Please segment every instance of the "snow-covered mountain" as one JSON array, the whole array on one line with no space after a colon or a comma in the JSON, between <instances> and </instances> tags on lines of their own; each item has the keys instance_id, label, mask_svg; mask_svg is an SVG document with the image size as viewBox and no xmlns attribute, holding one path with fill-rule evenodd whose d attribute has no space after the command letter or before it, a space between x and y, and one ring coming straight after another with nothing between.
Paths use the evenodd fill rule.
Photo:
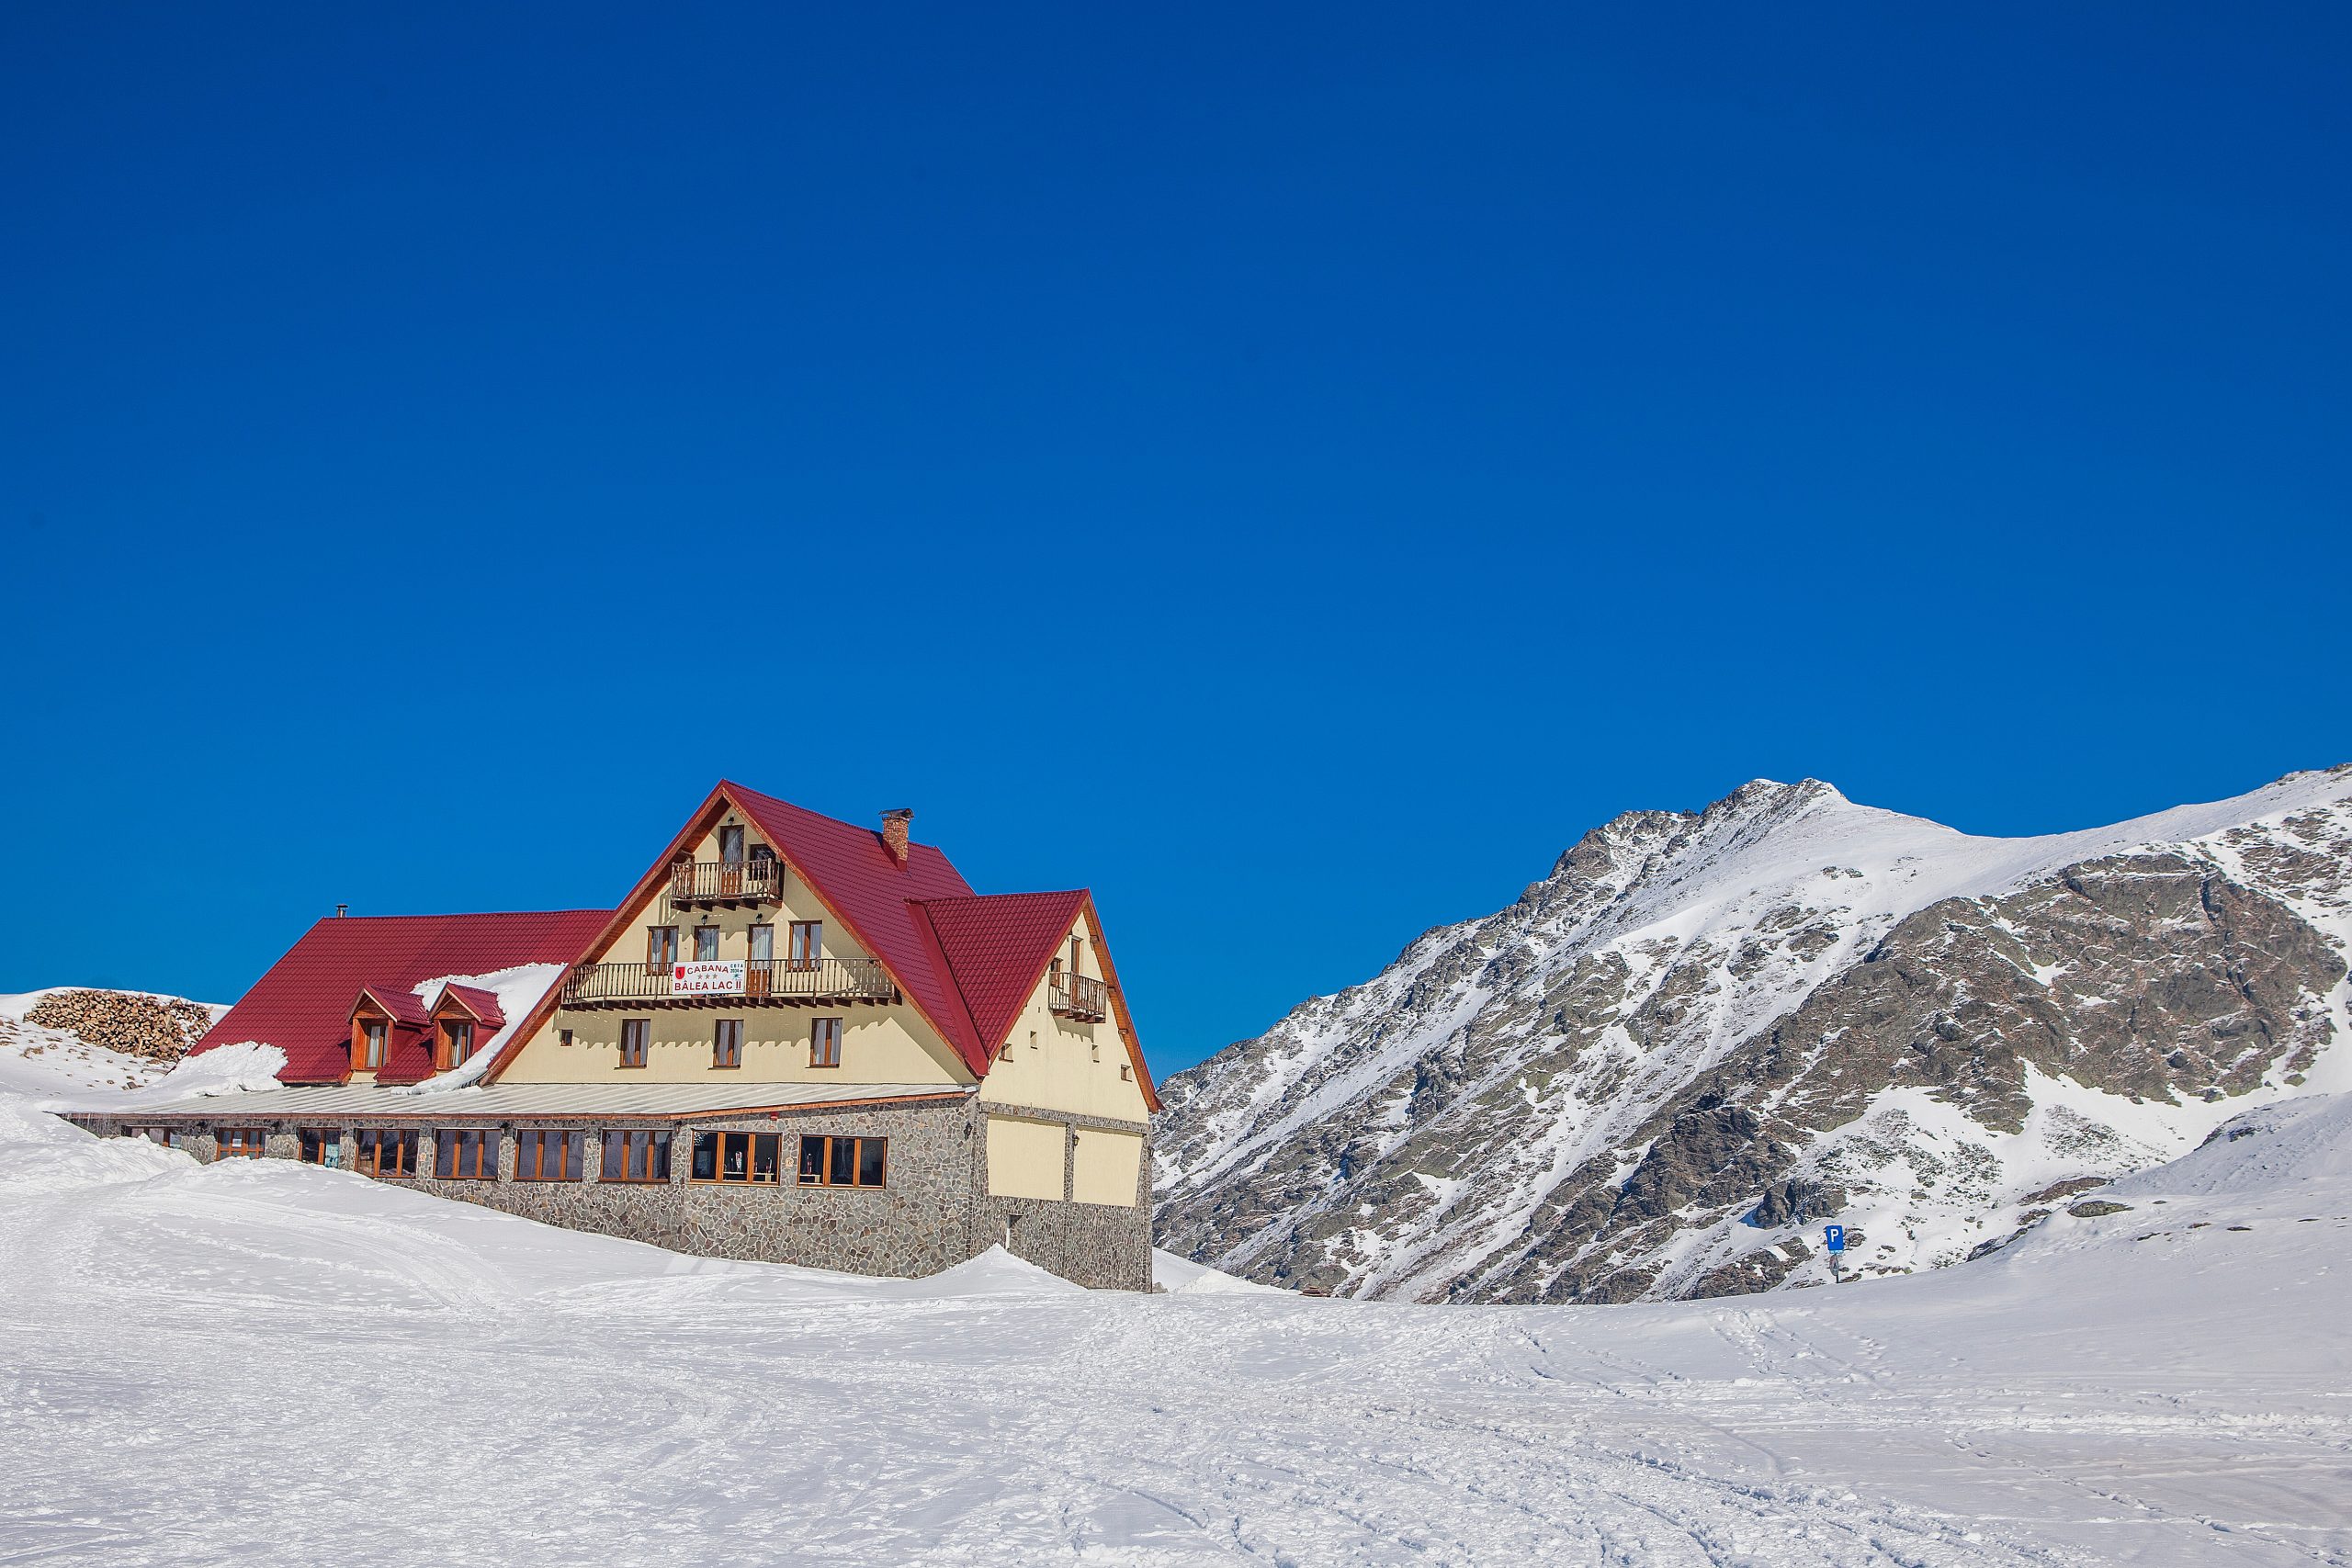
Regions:
<instances>
[{"instance_id":1,"label":"snow-covered mountain","mask_svg":"<svg viewBox=\"0 0 2352 1568\"><path fill-rule=\"evenodd\" d=\"M2181 1156L2225 1119L2277 1099L2352 1089L2345 953L2352 945L2352 766L2293 775L2244 796L2083 832L2013 840L1980 838L1848 800L1828 784L1754 782L1701 813L1632 812L1587 835L1507 910L1426 933L1373 981L1302 1005L1270 1031L1169 1080L1158 1144L1159 1241L1170 1250L1252 1280L1332 1293L1430 1301L1611 1301L1720 1295L1770 1289L1800 1274L1826 1219L1848 1225L1852 1266L1881 1274L1945 1265L2000 1244L2077 1191Z\"/></svg>"}]
</instances>

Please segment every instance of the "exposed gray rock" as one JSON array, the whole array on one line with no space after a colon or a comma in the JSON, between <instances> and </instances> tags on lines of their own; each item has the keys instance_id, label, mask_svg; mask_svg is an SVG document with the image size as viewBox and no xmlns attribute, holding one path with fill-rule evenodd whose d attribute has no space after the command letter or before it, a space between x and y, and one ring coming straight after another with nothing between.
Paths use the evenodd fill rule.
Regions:
<instances>
[{"instance_id":1,"label":"exposed gray rock","mask_svg":"<svg viewBox=\"0 0 2352 1568\"><path fill-rule=\"evenodd\" d=\"M2346 1030L2345 947L2352 930L2352 768L2295 776L2239 800L2046 840L1984 840L1848 802L1828 785L1752 784L1701 813L1633 812L1587 834L1506 911L1425 934L1373 982L1304 1004L1272 1030L1168 1081L1158 1144L1160 1245L1255 1280L1343 1293L1481 1301L1603 1301L1727 1293L1826 1277L1804 1236L1831 1218L1880 1238L1849 1268L1882 1273L1956 1261L2013 1233L2029 1210L2178 1153L2248 1100L2301 1084Z\"/></svg>"}]
</instances>

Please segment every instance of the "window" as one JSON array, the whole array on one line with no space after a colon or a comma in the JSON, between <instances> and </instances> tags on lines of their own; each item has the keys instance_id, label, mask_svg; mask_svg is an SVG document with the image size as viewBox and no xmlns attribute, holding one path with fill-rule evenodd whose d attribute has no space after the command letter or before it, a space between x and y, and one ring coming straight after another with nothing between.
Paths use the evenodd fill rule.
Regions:
<instances>
[{"instance_id":1,"label":"window","mask_svg":"<svg viewBox=\"0 0 2352 1568\"><path fill-rule=\"evenodd\" d=\"M219 1129L216 1137L216 1158L224 1159L234 1157L261 1157L265 1155L266 1134L264 1129L254 1128L232 1129Z\"/></svg>"},{"instance_id":2,"label":"window","mask_svg":"<svg viewBox=\"0 0 2352 1568\"><path fill-rule=\"evenodd\" d=\"M716 926L703 925L694 929L694 949L695 961L716 961L719 955L719 931Z\"/></svg>"},{"instance_id":3,"label":"window","mask_svg":"<svg viewBox=\"0 0 2352 1568\"><path fill-rule=\"evenodd\" d=\"M416 1172L417 1133L413 1130L368 1129L358 1133L355 1168L363 1174L378 1178L401 1179L413 1177Z\"/></svg>"},{"instance_id":4,"label":"window","mask_svg":"<svg viewBox=\"0 0 2352 1568\"><path fill-rule=\"evenodd\" d=\"M1074 934L1069 938L1068 967L1073 977L1080 973L1081 939Z\"/></svg>"},{"instance_id":5,"label":"window","mask_svg":"<svg viewBox=\"0 0 2352 1568\"><path fill-rule=\"evenodd\" d=\"M175 1128L158 1125L146 1126L125 1126L120 1134L125 1137L142 1137L158 1145L176 1148L184 1146L187 1134Z\"/></svg>"},{"instance_id":6,"label":"window","mask_svg":"<svg viewBox=\"0 0 2352 1568\"><path fill-rule=\"evenodd\" d=\"M813 969L821 955L822 941L822 921L793 921L788 928L788 959L793 969Z\"/></svg>"},{"instance_id":7,"label":"window","mask_svg":"<svg viewBox=\"0 0 2352 1568\"><path fill-rule=\"evenodd\" d=\"M567 1028L559 1031L559 1043L560 1047L568 1048L572 1046L574 1043L574 1034L572 1030Z\"/></svg>"},{"instance_id":8,"label":"window","mask_svg":"<svg viewBox=\"0 0 2352 1568\"><path fill-rule=\"evenodd\" d=\"M463 1064L472 1053L475 1035L475 1025L471 1020L451 1018L440 1021L440 1048L437 1055L436 1071L447 1071Z\"/></svg>"},{"instance_id":9,"label":"window","mask_svg":"<svg viewBox=\"0 0 2352 1568\"><path fill-rule=\"evenodd\" d=\"M798 1181L800 1185L876 1188L885 1186L887 1139L811 1134L800 1138Z\"/></svg>"},{"instance_id":10,"label":"window","mask_svg":"<svg viewBox=\"0 0 2352 1568\"><path fill-rule=\"evenodd\" d=\"M713 1066L717 1068L735 1068L741 1066L742 1030L742 1021L739 1019L718 1019L714 1023L714 1050Z\"/></svg>"},{"instance_id":11,"label":"window","mask_svg":"<svg viewBox=\"0 0 2352 1568\"><path fill-rule=\"evenodd\" d=\"M626 1019L621 1021L620 1066L624 1067L642 1067L646 1066L648 1038L650 1033L650 1019Z\"/></svg>"},{"instance_id":12,"label":"window","mask_svg":"<svg viewBox=\"0 0 2352 1568\"><path fill-rule=\"evenodd\" d=\"M575 1130L526 1129L517 1134L517 1159L514 1176L515 1181L563 1181L582 1179L586 1139L584 1132Z\"/></svg>"},{"instance_id":13,"label":"window","mask_svg":"<svg viewBox=\"0 0 2352 1568\"><path fill-rule=\"evenodd\" d=\"M745 838L744 829L741 825L729 825L720 827L718 834L719 857L722 863L731 866L741 866L744 860Z\"/></svg>"},{"instance_id":14,"label":"window","mask_svg":"<svg viewBox=\"0 0 2352 1568\"><path fill-rule=\"evenodd\" d=\"M357 1070L373 1071L381 1067L384 1062L388 1031L388 1021L379 1017L361 1020L358 1058L355 1066Z\"/></svg>"},{"instance_id":15,"label":"window","mask_svg":"<svg viewBox=\"0 0 2352 1568\"><path fill-rule=\"evenodd\" d=\"M776 1184L779 1134L728 1133L696 1133L690 1176L694 1181L725 1184Z\"/></svg>"},{"instance_id":16,"label":"window","mask_svg":"<svg viewBox=\"0 0 2352 1568\"><path fill-rule=\"evenodd\" d=\"M678 928L672 926L647 927L648 945L647 964L650 969L665 970L674 965L678 956Z\"/></svg>"},{"instance_id":17,"label":"window","mask_svg":"<svg viewBox=\"0 0 2352 1568\"><path fill-rule=\"evenodd\" d=\"M812 1029L809 1063L811 1067L835 1068L841 1066L842 1022L841 1018L817 1018L812 1021Z\"/></svg>"},{"instance_id":18,"label":"window","mask_svg":"<svg viewBox=\"0 0 2352 1568\"><path fill-rule=\"evenodd\" d=\"M299 1157L301 1162L333 1168L342 1164L342 1136L339 1129L303 1128L299 1131Z\"/></svg>"},{"instance_id":19,"label":"window","mask_svg":"<svg viewBox=\"0 0 2352 1568\"><path fill-rule=\"evenodd\" d=\"M500 1160L500 1136L496 1129L442 1129L435 1134L435 1176L439 1179L496 1180Z\"/></svg>"},{"instance_id":20,"label":"window","mask_svg":"<svg viewBox=\"0 0 2352 1568\"><path fill-rule=\"evenodd\" d=\"M667 1182L670 1177L671 1134L665 1131L613 1130L604 1133L601 1179L605 1182Z\"/></svg>"},{"instance_id":21,"label":"window","mask_svg":"<svg viewBox=\"0 0 2352 1568\"><path fill-rule=\"evenodd\" d=\"M773 924L758 923L748 927L749 950L748 957L757 963L772 962L775 955L775 928Z\"/></svg>"}]
</instances>

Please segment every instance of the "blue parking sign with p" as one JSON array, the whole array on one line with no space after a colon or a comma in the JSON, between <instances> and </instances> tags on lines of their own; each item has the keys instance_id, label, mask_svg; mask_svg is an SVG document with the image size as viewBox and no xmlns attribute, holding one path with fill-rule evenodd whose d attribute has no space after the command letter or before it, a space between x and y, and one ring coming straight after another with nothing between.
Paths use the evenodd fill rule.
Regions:
<instances>
[{"instance_id":1,"label":"blue parking sign with p","mask_svg":"<svg viewBox=\"0 0 2352 1568\"><path fill-rule=\"evenodd\" d=\"M1834 1253L1845 1251L1845 1232L1842 1225L1831 1224L1826 1227L1826 1245L1828 1251Z\"/></svg>"}]
</instances>

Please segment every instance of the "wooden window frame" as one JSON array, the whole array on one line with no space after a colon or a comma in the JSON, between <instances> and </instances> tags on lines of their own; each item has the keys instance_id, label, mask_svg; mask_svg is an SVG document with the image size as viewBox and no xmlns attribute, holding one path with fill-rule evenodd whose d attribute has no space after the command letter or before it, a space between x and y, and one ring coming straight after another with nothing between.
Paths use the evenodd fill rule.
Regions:
<instances>
[{"instance_id":1,"label":"wooden window frame","mask_svg":"<svg viewBox=\"0 0 2352 1568\"><path fill-rule=\"evenodd\" d=\"M418 1134L416 1129L368 1128L357 1131L352 1169L379 1179L413 1179L416 1174ZM389 1169L385 1166L384 1150L388 1146L397 1151Z\"/></svg>"},{"instance_id":2,"label":"wooden window frame","mask_svg":"<svg viewBox=\"0 0 2352 1568\"><path fill-rule=\"evenodd\" d=\"M670 970L678 961L680 927L672 925L650 925L647 926L647 965L649 972Z\"/></svg>"},{"instance_id":3,"label":"wooden window frame","mask_svg":"<svg viewBox=\"0 0 2352 1568\"><path fill-rule=\"evenodd\" d=\"M604 1130L600 1143L600 1183L636 1185L659 1185L670 1183L674 1139L672 1132L666 1129L618 1128ZM615 1159L615 1148L620 1149L620 1158ZM614 1174L616 1165L622 1174ZM643 1142L631 1146L634 1140Z\"/></svg>"},{"instance_id":4,"label":"wooden window frame","mask_svg":"<svg viewBox=\"0 0 2352 1568\"><path fill-rule=\"evenodd\" d=\"M497 1127L468 1128L448 1127L435 1130L435 1179L497 1180L501 1170L503 1138ZM473 1140L474 1159L468 1163L455 1157L467 1139ZM469 1162L472 1168L463 1168Z\"/></svg>"},{"instance_id":5,"label":"wooden window frame","mask_svg":"<svg viewBox=\"0 0 2352 1568\"><path fill-rule=\"evenodd\" d=\"M782 1186L782 1137L780 1134L727 1130L696 1131L691 1149L687 1180L694 1185L774 1187ZM743 1140L745 1176L727 1177L726 1149L731 1140ZM712 1175L705 1178L695 1174L695 1164L707 1139L712 1147ZM763 1179L757 1175L759 1141L765 1140L772 1145L771 1175Z\"/></svg>"},{"instance_id":6,"label":"wooden window frame","mask_svg":"<svg viewBox=\"0 0 2352 1568\"><path fill-rule=\"evenodd\" d=\"M741 866L746 863L748 852L748 834L745 826L734 824L721 824L717 830L718 852L720 863ZM728 852L731 835L735 853L730 857Z\"/></svg>"},{"instance_id":7,"label":"wooden window frame","mask_svg":"<svg viewBox=\"0 0 2352 1568\"><path fill-rule=\"evenodd\" d=\"M788 922L786 963L787 967L797 971L808 971L818 967L822 958L823 920L796 920Z\"/></svg>"},{"instance_id":8,"label":"wooden window frame","mask_svg":"<svg viewBox=\"0 0 2352 1568\"><path fill-rule=\"evenodd\" d=\"M620 1057L618 1064L619 1069L642 1069L646 1067L650 1050L650 1018L632 1019L625 1018L620 1021L620 1032L618 1047ZM631 1059L630 1042L633 1032L637 1042L635 1059Z\"/></svg>"},{"instance_id":9,"label":"wooden window frame","mask_svg":"<svg viewBox=\"0 0 2352 1568\"><path fill-rule=\"evenodd\" d=\"M718 1070L736 1070L741 1067L742 1037L744 1020L738 1018L720 1018L714 1021L712 1067Z\"/></svg>"},{"instance_id":10,"label":"wooden window frame","mask_svg":"<svg viewBox=\"0 0 2352 1568\"><path fill-rule=\"evenodd\" d=\"M268 1134L266 1127L242 1127L238 1128L215 1128L215 1159L266 1157Z\"/></svg>"},{"instance_id":11,"label":"wooden window frame","mask_svg":"<svg viewBox=\"0 0 2352 1568\"><path fill-rule=\"evenodd\" d=\"M478 1022L469 1015L458 1013L437 1016L434 1021L434 1057L435 1072L447 1072L463 1064L475 1053L475 1042L478 1036ZM452 1032L462 1032L462 1049L457 1035Z\"/></svg>"},{"instance_id":12,"label":"wooden window frame","mask_svg":"<svg viewBox=\"0 0 2352 1568\"><path fill-rule=\"evenodd\" d=\"M369 1011L356 1014L354 1018L351 1054L353 1071L372 1072L381 1070L389 1055L391 1021L389 1016ZM376 1048L371 1054L368 1031L372 1027L380 1032L374 1043Z\"/></svg>"},{"instance_id":13,"label":"wooden window frame","mask_svg":"<svg viewBox=\"0 0 2352 1568\"><path fill-rule=\"evenodd\" d=\"M842 1064L845 1022L842 1017L812 1017L808 1065L811 1069L839 1069ZM820 1042L830 1042L830 1052L823 1050Z\"/></svg>"},{"instance_id":14,"label":"wooden window frame","mask_svg":"<svg viewBox=\"0 0 2352 1568\"><path fill-rule=\"evenodd\" d=\"M341 1128L300 1127L296 1131L298 1162L330 1168L330 1162L323 1158L312 1158L311 1151L313 1143L322 1152L331 1147L336 1151L333 1168L340 1168L343 1133Z\"/></svg>"},{"instance_id":15,"label":"wooden window frame","mask_svg":"<svg viewBox=\"0 0 2352 1568\"><path fill-rule=\"evenodd\" d=\"M888 1174L888 1138L852 1134L801 1134L798 1156L795 1168L797 1186L869 1190L887 1190ZM882 1167L882 1179L870 1183L862 1179L865 1150L866 1145L875 1145ZM850 1179L845 1181L833 1179L834 1154L837 1145L848 1147ZM813 1145L819 1157L813 1175L808 1164Z\"/></svg>"},{"instance_id":16,"label":"wooden window frame","mask_svg":"<svg viewBox=\"0 0 2352 1568\"><path fill-rule=\"evenodd\" d=\"M693 927L695 962L717 961L719 956L722 931L717 924L706 922ZM706 960L703 952L706 933L708 938L709 955Z\"/></svg>"},{"instance_id":17,"label":"wooden window frame","mask_svg":"<svg viewBox=\"0 0 2352 1568\"><path fill-rule=\"evenodd\" d=\"M581 1128L533 1127L516 1129L516 1157L514 1179L514 1182L558 1183L585 1180L586 1132ZM547 1150L556 1139L555 1146L561 1150L557 1158L555 1174L547 1174Z\"/></svg>"}]
</instances>

